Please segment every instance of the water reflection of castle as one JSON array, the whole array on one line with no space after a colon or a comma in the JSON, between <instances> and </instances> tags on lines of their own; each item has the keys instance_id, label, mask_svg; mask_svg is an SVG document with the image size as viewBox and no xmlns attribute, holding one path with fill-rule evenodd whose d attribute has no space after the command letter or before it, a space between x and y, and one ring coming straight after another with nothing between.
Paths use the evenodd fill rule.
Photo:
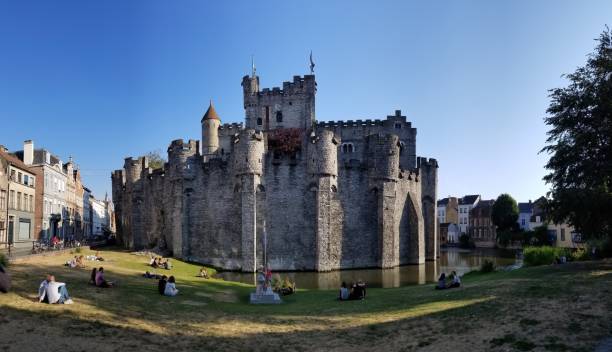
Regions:
<instances>
[{"instance_id":1,"label":"water reflection of castle","mask_svg":"<svg viewBox=\"0 0 612 352\"><path fill-rule=\"evenodd\" d=\"M442 272L448 274L454 270L460 275L479 268L485 260L492 260L498 267L514 264L514 257L503 257L501 252L491 249L468 251L454 248L442 252L439 261L426 263L421 265L414 265L404 266L387 269L373 269L347 270L327 272L297 272L279 273L283 278L288 277L301 288L330 289L337 289L342 281L348 284L361 280L366 282L371 287L380 287L387 288L435 282ZM253 276L243 273L231 272L222 273L221 277L227 280L253 283Z\"/></svg>"}]
</instances>

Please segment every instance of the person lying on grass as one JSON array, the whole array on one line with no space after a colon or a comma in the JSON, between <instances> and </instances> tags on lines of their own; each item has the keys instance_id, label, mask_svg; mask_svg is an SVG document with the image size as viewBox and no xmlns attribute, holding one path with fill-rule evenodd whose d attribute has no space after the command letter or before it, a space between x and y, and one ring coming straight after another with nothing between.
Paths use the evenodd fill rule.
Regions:
<instances>
[{"instance_id":1,"label":"person lying on grass","mask_svg":"<svg viewBox=\"0 0 612 352\"><path fill-rule=\"evenodd\" d=\"M174 276L170 276L165 286L164 295L167 296L176 296L180 290L176 289L175 280Z\"/></svg>"},{"instance_id":2,"label":"person lying on grass","mask_svg":"<svg viewBox=\"0 0 612 352\"><path fill-rule=\"evenodd\" d=\"M95 284L97 287L106 288L110 288L114 286L112 282L106 281L105 277L104 276L104 268L100 267L97 272L96 275L95 280Z\"/></svg>"},{"instance_id":3,"label":"person lying on grass","mask_svg":"<svg viewBox=\"0 0 612 352\"><path fill-rule=\"evenodd\" d=\"M47 275L47 277L41 284L39 291L39 302L45 302L51 304L72 304L73 302L68 293L65 283L60 282L56 282L54 275Z\"/></svg>"}]
</instances>

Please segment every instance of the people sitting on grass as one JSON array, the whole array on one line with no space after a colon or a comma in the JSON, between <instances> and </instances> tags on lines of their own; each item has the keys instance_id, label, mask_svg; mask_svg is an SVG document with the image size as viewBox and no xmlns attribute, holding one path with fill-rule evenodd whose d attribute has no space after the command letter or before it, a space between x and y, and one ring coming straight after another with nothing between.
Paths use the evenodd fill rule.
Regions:
<instances>
[{"instance_id":1,"label":"people sitting on grass","mask_svg":"<svg viewBox=\"0 0 612 352\"><path fill-rule=\"evenodd\" d=\"M97 269L98 268L94 267L91 272L90 277L89 284L96 286L94 285L96 285Z\"/></svg>"},{"instance_id":2,"label":"people sitting on grass","mask_svg":"<svg viewBox=\"0 0 612 352\"><path fill-rule=\"evenodd\" d=\"M56 282L54 275L47 275L47 277L41 284L39 291L39 302L45 302L51 304L72 304L73 302L68 293L65 283L60 282Z\"/></svg>"},{"instance_id":3,"label":"people sitting on grass","mask_svg":"<svg viewBox=\"0 0 612 352\"><path fill-rule=\"evenodd\" d=\"M340 300L349 300L350 293L348 288L346 282L343 281L340 288L338 298Z\"/></svg>"},{"instance_id":4,"label":"people sitting on grass","mask_svg":"<svg viewBox=\"0 0 612 352\"><path fill-rule=\"evenodd\" d=\"M163 263L162 262L162 267L167 270L171 270L172 269L172 265L170 259L165 259Z\"/></svg>"},{"instance_id":5,"label":"people sitting on grass","mask_svg":"<svg viewBox=\"0 0 612 352\"><path fill-rule=\"evenodd\" d=\"M4 293L8 293L9 290L11 286L11 282L10 277L2 265L0 263L0 292Z\"/></svg>"},{"instance_id":6,"label":"people sitting on grass","mask_svg":"<svg viewBox=\"0 0 612 352\"><path fill-rule=\"evenodd\" d=\"M292 282L287 276L283 279L280 278L280 274L279 276L278 273L274 279L273 278L271 283L274 292L280 295L286 296L294 293L296 289L295 284L295 282Z\"/></svg>"},{"instance_id":7,"label":"people sitting on grass","mask_svg":"<svg viewBox=\"0 0 612 352\"><path fill-rule=\"evenodd\" d=\"M167 276L165 275L163 275L159 281L158 284L158 291L160 295L164 295L165 294L165 290L167 283Z\"/></svg>"},{"instance_id":8,"label":"people sitting on grass","mask_svg":"<svg viewBox=\"0 0 612 352\"><path fill-rule=\"evenodd\" d=\"M81 255L77 257L76 262L76 266L79 268L85 268L84 256L82 255Z\"/></svg>"},{"instance_id":9,"label":"people sitting on grass","mask_svg":"<svg viewBox=\"0 0 612 352\"><path fill-rule=\"evenodd\" d=\"M99 251L96 251L95 256L97 261L102 261L106 260L104 258L100 256Z\"/></svg>"},{"instance_id":10,"label":"people sitting on grass","mask_svg":"<svg viewBox=\"0 0 612 352\"><path fill-rule=\"evenodd\" d=\"M349 297L350 300L361 300L365 299L366 295L366 284L360 280L358 282L353 284L352 287Z\"/></svg>"},{"instance_id":11,"label":"people sitting on grass","mask_svg":"<svg viewBox=\"0 0 612 352\"><path fill-rule=\"evenodd\" d=\"M75 257L71 259L64 264L65 266L69 266L71 268L76 268L77 264L77 256L75 256Z\"/></svg>"},{"instance_id":12,"label":"people sitting on grass","mask_svg":"<svg viewBox=\"0 0 612 352\"><path fill-rule=\"evenodd\" d=\"M207 270L205 267L203 267L200 269L199 276L205 279L209 279L210 278Z\"/></svg>"},{"instance_id":13,"label":"people sitting on grass","mask_svg":"<svg viewBox=\"0 0 612 352\"><path fill-rule=\"evenodd\" d=\"M159 266L159 257L152 257L149 265L154 268L158 268Z\"/></svg>"},{"instance_id":14,"label":"people sitting on grass","mask_svg":"<svg viewBox=\"0 0 612 352\"><path fill-rule=\"evenodd\" d=\"M446 289L446 277L445 273L441 273L440 278L439 276L438 282L435 288L437 290Z\"/></svg>"},{"instance_id":15,"label":"people sitting on grass","mask_svg":"<svg viewBox=\"0 0 612 352\"><path fill-rule=\"evenodd\" d=\"M451 276L451 282L448 288L457 288L461 286L461 281L459 275L455 272L457 271L452 271Z\"/></svg>"},{"instance_id":16,"label":"people sitting on grass","mask_svg":"<svg viewBox=\"0 0 612 352\"><path fill-rule=\"evenodd\" d=\"M113 287L113 283L106 280L104 274L104 268L100 267L97 272L95 278L95 284L97 287L104 288L109 288Z\"/></svg>"},{"instance_id":17,"label":"people sitting on grass","mask_svg":"<svg viewBox=\"0 0 612 352\"><path fill-rule=\"evenodd\" d=\"M175 283L175 279L174 276L170 276L165 286L164 293L165 296L175 296L177 295L179 291L176 287Z\"/></svg>"}]
</instances>

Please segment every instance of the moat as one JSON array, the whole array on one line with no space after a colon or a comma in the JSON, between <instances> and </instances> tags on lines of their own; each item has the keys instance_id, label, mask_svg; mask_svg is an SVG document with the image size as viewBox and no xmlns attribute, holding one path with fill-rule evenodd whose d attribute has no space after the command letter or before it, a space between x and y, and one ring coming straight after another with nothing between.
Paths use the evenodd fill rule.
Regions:
<instances>
[{"instance_id":1,"label":"moat","mask_svg":"<svg viewBox=\"0 0 612 352\"><path fill-rule=\"evenodd\" d=\"M391 269L368 269L344 270L320 273L314 272L285 272L279 273L282 278L287 276L296 282L297 288L318 289L337 289L342 281L349 283L354 281L361 280L365 281L369 287L382 287L386 288L435 282L441 272L449 273L454 270L461 275L475 269L479 269L484 260L492 260L498 268L519 264L514 251L491 249L479 249L467 250L456 248L441 249L441 258L436 262L428 262L422 265L411 265L398 267ZM221 272L216 277L227 280L253 284L255 279L254 274L235 272Z\"/></svg>"}]
</instances>

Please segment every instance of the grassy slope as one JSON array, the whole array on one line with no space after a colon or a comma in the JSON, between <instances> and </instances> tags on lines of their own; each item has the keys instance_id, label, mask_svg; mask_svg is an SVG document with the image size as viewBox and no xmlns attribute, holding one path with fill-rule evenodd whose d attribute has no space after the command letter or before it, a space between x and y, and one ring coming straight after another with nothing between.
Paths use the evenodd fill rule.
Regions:
<instances>
[{"instance_id":1,"label":"grassy slope","mask_svg":"<svg viewBox=\"0 0 612 352\"><path fill-rule=\"evenodd\" d=\"M434 292L432 285L414 286L391 289L368 289L368 300L355 302L336 302L335 291L300 290L296 295L285 297L285 304L274 306L254 306L247 303L248 294L253 288L245 284L196 278L199 267L174 260L174 269L163 273L175 275L180 294L173 298L159 296L156 291L156 281L139 276L148 269L146 257L115 251L103 251L101 255L109 260L102 263L109 279L119 283L115 289L99 289L88 285L89 270L71 269L61 266L68 256L37 257L12 265L14 290L9 294L0 296L0 341L8 341L1 349L23 351L48 347L67 350L123 350L203 349L210 350L271 350L284 346L290 350L355 350L375 348L390 350L551 350L588 350L601 337L612 334L612 262L604 262L528 268L510 272L467 276L461 289ZM76 305L47 305L34 302L38 284L49 270L58 280L67 282Z\"/></svg>"}]
</instances>

